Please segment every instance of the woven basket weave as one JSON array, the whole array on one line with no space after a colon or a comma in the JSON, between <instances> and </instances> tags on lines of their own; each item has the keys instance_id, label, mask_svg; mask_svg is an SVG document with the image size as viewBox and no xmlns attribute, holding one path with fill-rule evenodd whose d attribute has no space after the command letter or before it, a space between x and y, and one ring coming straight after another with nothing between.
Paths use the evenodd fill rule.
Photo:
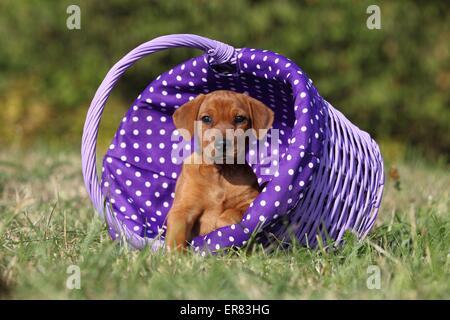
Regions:
<instances>
[{"instance_id":1,"label":"woven basket weave","mask_svg":"<svg viewBox=\"0 0 450 320\"><path fill-rule=\"evenodd\" d=\"M350 229L361 238L365 237L374 224L381 200L384 181L383 163L378 146L370 136L347 120L344 115L322 98L302 70L289 59L270 51L244 48L236 49L220 42L194 35L171 35L154 39L136 48L119 61L108 73L96 93L87 115L82 142L82 166L86 186L95 208L101 217L106 218L112 238L125 240L137 249L151 244L156 249L163 243L166 216L173 198L173 189L181 166L166 162L162 169L161 164L139 162L145 151L133 150L130 146L148 145L152 142L161 144L160 137L137 135L149 123L139 123L143 119L161 119L154 126L163 131L174 129L171 121L167 121L178 105L199 93L225 89L248 93L269 105L276 113L275 126L284 134L280 149L281 157L279 171L273 176L258 176L260 183L267 182L266 188L252 204L241 223L216 230L207 235L195 238L191 243L194 250L204 253L230 247L244 246L252 235L256 233L256 240L266 246L276 241L289 244L293 238L306 245L315 246L319 237L340 242L345 231ZM125 116L104 159L102 185L99 184L96 168L96 143L100 121L107 99L119 78L134 62L149 54L172 47L189 47L204 50L207 54L187 61L158 77L141 93ZM143 191L132 189L144 181L148 188ZM184 84L175 80L175 73L178 80L189 78ZM254 165L255 173L261 168Z\"/></svg>"}]
</instances>

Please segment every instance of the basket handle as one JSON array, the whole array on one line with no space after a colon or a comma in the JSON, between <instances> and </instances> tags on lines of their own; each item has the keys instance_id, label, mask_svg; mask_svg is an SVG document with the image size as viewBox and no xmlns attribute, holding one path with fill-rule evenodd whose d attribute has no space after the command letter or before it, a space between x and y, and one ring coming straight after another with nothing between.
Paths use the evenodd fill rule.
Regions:
<instances>
[{"instance_id":1,"label":"basket handle","mask_svg":"<svg viewBox=\"0 0 450 320\"><path fill-rule=\"evenodd\" d=\"M111 68L97 90L88 110L83 131L81 148L82 168L83 175L86 188L94 206L100 217L104 218L104 197L102 194L98 179L96 165L96 150L98 131L101 118L107 100L113 88L125 71L141 58L151 54L165 49L177 47L188 47L202 50L209 54L211 58L211 64L219 65L234 61L235 51L233 47L218 41L206 38L201 36L189 34L175 34L173 35L162 36L142 44L131 51L126 55Z\"/></svg>"}]
</instances>

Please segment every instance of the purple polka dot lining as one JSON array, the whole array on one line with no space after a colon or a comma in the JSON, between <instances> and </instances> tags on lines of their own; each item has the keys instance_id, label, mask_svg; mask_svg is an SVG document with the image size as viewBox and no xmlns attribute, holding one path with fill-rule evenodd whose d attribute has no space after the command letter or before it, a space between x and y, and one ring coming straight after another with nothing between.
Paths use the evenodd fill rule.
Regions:
<instances>
[{"instance_id":1,"label":"purple polka dot lining","mask_svg":"<svg viewBox=\"0 0 450 320\"><path fill-rule=\"evenodd\" d=\"M323 170L325 164L321 163L321 158L327 138L325 134L329 127L330 105L321 97L311 81L295 63L279 54L265 50L243 48L236 52L236 74L220 74L211 67L208 55L202 55L189 60L160 75L146 87L134 102L123 118L103 161L101 189L114 219L139 239L144 238L159 244L165 239L165 220L173 202L175 185L182 165L174 162L171 156L172 149L180 146L170 140L174 128L172 113L179 107L199 94L220 90L230 90L247 94L261 101L275 112L274 128L279 129L279 149L272 152L279 153L279 168L273 175L260 174L268 165L271 155L270 149L266 157L259 157L258 164L252 165L260 184L267 182L265 188L250 206L240 223L218 229L204 236L197 237L191 241L191 247L203 255L208 251L215 251L231 247L241 247L248 242L252 234L256 234L256 240L266 246L273 242L273 238L286 242L293 236L304 244L311 245L316 241L316 231L320 234L320 219L311 219L314 207L325 195L311 190L315 173ZM328 224L325 231L335 239L342 237L343 230L350 228L357 222L361 225L360 217L351 213L343 221L336 213L336 208L321 208L320 211L328 210L334 214L327 218ZM368 217L359 231L365 234L374 222ZM119 237L119 228L109 224L109 230L113 240ZM193 147L187 143L184 147L188 153ZM330 196L335 191L328 190Z\"/></svg>"}]
</instances>

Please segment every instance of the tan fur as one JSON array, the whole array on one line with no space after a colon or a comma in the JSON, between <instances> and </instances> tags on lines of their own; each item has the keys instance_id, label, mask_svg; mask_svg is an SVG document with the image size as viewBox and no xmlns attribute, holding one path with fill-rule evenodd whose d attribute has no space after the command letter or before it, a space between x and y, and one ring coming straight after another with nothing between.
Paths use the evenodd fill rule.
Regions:
<instances>
[{"instance_id":1,"label":"tan fur","mask_svg":"<svg viewBox=\"0 0 450 320\"><path fill-rule=\"evenodd\" d=\"M190 158L186 159L176 185L174 202L167 218L166 244L169 250L183 250L186 246L186 242L199 235L203 235L221 227L240 222L250 203L256 198L260 191L256 176L248 164L219 164L208 162L206 158L202 164L194 164L192 160L200 155L194 152ZM225 129L269 129L273 122L273 112L261 102L248 96L229 91L219 90L206 95L200 95L191 101L182 106L174 113L173 118L176 127L185 129L194 134L193 121L202 119L205 115L212 117L213 122L209 125L202 125L203 132L208 129L214 128L222 131L225 138ZM245 123L234 123L237 115L246 117ZM211 144L211 140L203 139L200 146L204 149ZM233 150L233 157L237 157L237 151Z\"/></svg>"}]
</instances>

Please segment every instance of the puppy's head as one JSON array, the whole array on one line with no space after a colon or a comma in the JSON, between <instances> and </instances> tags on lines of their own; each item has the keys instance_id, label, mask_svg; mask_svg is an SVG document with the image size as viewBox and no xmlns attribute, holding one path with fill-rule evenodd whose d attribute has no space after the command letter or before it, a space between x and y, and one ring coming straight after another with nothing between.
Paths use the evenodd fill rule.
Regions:
<instances>
[{"instance_id":1,"label":"puppy's head","mask_svg":"<svg viewBox=\"0 0 450 320\"><path fill-rule=\"evenodd\" d=\"M238 141L242 142L242 137L246 138L251 134L258 138L262 138L267 130L272 126L274 115L273 111L261 102L249 96L231 91L219 90L206 95L200 94L194 99L186 103L176 110L173 116L173 120L177 129L186 129L184 139L194 136L198 138L203 152L207 159L216 163L229 163L245 150Z\"/></svg>"}]
</instances>

